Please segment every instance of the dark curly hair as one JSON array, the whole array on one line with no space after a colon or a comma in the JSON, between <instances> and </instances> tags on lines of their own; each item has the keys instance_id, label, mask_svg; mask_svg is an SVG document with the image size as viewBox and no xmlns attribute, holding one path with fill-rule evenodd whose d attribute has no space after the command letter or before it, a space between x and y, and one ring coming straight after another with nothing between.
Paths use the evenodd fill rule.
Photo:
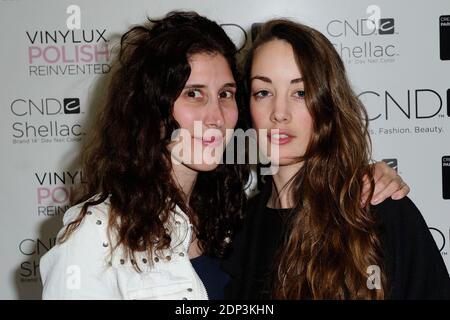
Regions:
<instances>
[{"instance_id":1,"label":"dark curly hair","mask_svg":"<svg viewBox=\"0 0 450 320\"><path fill-rule=\"evenodd\" d=\"M222 55L227 61L239 88L240 78L235 59L236 47L218 24L193 12L172 12L159 20L149 20L146 24L133 27L121 37L120 50L115 62L105 104L98 114L96 130L85 151L83 172L86 181L74 202L84 203L79 217L68 226L59 241L64 242L79 225L86 214L88 207L101 203L109 197L111 207L109 233L113 230L119 235L116 246L123 245L132 256L139 251L147 251L150 257L169 247L170 235L163 225L168 221L170 212L178 205L190 218L195 228L201 249L207 254L222 257L236 227L240 223L245 202L244 186L248 178L247 165L219 165L215 170L208 172L199 172L188 205L183 194L172 177L171 157L167 147L171 140L171 133L179 127L172 114L174 104L190 75L189 57L198 53L216 53ZM236 95L237 105L241 106L241 94L238 89ZM248 126L239 118L237 126L243 128Z\"/></svg>"}]
</instances>

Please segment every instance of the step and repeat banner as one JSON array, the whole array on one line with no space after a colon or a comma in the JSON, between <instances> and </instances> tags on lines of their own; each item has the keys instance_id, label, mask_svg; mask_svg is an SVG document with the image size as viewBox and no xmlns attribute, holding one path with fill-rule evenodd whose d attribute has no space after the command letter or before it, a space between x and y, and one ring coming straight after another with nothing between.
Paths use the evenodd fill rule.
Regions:
<instances>
[{"instance_id":1,"label":"step and repeat banner","mask_svg":"<svg viewBox=\"0 0 450 320\"><path fill-rule=\"evenodd\" d=\"M450 2L446 0L421 1L323 0L232 1L228 0L213 1L187 0L178 1L136 0L84 0L0 0L0 113L1 147L0 240L1 252L0 275L0 299L39 299L41 294L39 260L55 243L55 236L62 224L63 213L68 207L69 196L75 186L83 181L83 172L79 169L78 154L87 136L95 109L102 101L118 37L132 25L144 22L147 17L159 17L173 10L194 10L219 22L241 49L251 40L251 25L274 17L288 17L312 26L325 34L332 42L345 63L354 88L367 107L374 150L374 159L387 161L411 186L410 196L422 212L447 265L450 270Z\"/></svg>"}]
</instances>

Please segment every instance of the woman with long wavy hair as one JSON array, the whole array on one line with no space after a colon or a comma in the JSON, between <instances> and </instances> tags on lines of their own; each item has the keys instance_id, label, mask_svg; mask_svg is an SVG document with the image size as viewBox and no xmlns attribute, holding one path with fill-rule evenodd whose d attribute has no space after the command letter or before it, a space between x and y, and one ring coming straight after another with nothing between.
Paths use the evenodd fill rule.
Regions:
<instances>
[{"instance_id":1,"label":"woman with long wavy hair","mask_svg":"<svg viewBox=\"0 0 450 320\"><path fill-rule=\"evenodd\" d=\"M260 194L250 201L248 219L234 246L233 256L224 265L233 277L227 293L235 298L326 299L450 298L449 276L439 251L419 211L408 198L396 201L389 199L371 205L367 199L371 199L374 192L374 176L371 166L371 148L366 111L352 90L341 59L329 40L319 32L309 27L286 20L272 20L263 25L248 54L245 71L249 105L253 125L258 131L266 130L268 139L260 139L259 143L271 161L279 166L277 173L262 186ZM369 182L369 198L362 192L365 175ZM275 144L278 148L278 154L269 154Z\"/></svg>"}]
</instances>

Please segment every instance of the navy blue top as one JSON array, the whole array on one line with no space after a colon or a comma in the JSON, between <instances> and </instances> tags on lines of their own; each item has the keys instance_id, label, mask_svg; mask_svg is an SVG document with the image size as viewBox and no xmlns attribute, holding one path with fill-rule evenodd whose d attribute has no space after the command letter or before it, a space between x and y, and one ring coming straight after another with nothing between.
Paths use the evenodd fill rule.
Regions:
<instances>
[{"instance_id":1,"label":"navy blue top","mask_svg":"<svg viewBox=\"0 0 450 320\"><path fill-rule=\"evenodd\" d=\"M231 278L220 268L220 261L218 258L205 255L200 256L190 260L195 270L199 276L203 283L206 289L210 300L224 300L224 291L225 287Z\"/></svg>"}]
</instances>

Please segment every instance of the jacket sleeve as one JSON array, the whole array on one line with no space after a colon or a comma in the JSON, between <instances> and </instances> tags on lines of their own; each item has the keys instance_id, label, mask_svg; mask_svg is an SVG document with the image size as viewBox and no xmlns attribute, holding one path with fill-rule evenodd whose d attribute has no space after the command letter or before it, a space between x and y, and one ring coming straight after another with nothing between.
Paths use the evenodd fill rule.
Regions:
<instances>
[{"instance_id":1,"label":"jacket sleeve","mask_svg":"<svg viewBox=\"0 0 450 320\"><path fill-rule=\"evenodd\" d=\"M119 299L121 298L117 288L114 284L114 273L108 266L107 259L108 250L103 245L101 234L98 229L94 216L85 216L81 224L68 239L63 243L57 244L40 259L40 270L43 286L42 299ZM72 207L65 213L63 231L69 222L74 220L78 215L80 211L80 207Z\"/></svg>"},{"instance_id":2,"label":"jacket sleeve","mask_svg":"<svg viewBox=\"0 0 450 320\"><path fill-rule=\"evenodd\" d=\"M409 198L395 201L388 199L375 208L383 219L385 230L384 237L385 258L388 263L390 271L390 298L395 299L450 299L450 278L443 259L426 223L419 210Z\"/></svg>"}]
</instances>

